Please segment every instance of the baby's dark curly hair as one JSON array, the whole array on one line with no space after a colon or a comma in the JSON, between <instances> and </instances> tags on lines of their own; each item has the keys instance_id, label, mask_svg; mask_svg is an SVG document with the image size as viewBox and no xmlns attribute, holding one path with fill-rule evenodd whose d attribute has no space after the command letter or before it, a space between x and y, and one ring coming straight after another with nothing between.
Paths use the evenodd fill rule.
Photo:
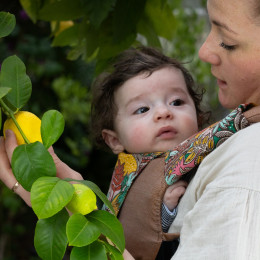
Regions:
<instances>
[{"instance_id":1,"label":"baby's dark curly hair","mask_svg":"<svg viewBox=\"0 0 260 260\"><path fill-rule=\"evenodd\" d=\"M193 78L187 69L178 61L172 58L166 56L156 49L149 47L141 47L137 48L131 48L121 53L118 58L113 67L114 69L112 73L105 73L99 76L94 83L92 91L93 97L91 109L91 115L92 135L97 144L103 147L107 147L102 137L102 130L107 129L114 130L114 121L117 111L114 99L114 92L128 80L142 73L148 73L147 77L153 73L153 72L165 67L173 67L179 69L182 73L184 77L188 91L194 102L197 115L199 129L209 118L209 112L203 112L201 108L201 103L204 90L195 89L195 84Z\"/></svg>"}]
</instances>

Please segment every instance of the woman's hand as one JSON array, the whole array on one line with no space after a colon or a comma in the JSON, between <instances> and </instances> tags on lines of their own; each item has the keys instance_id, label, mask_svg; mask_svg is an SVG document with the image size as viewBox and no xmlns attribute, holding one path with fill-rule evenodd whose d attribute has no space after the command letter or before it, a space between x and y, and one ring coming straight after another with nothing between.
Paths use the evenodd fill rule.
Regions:
<instances>
[{"instance_id":1,"label":"woman's hand","mask_svg":"<svg viewBox=\"0 0 260 260\"><path fill-rule=\"evenodd\" d=\"M30 193L27 191L20 185L17 186L17 181L12 171L10 161L11 163L11 159L13 152L17 145L16 137L12 131L8 130L7 132L6 130L6 140L4 140L4 137L0 136L0 179L8 188L13 190L14 191L25 201L27 205L31 206L30 197Z\"/></svg>"},{"instance_id":2,"label":"woman's hand","mask_svg":"<svg viewBox=\"0 0 260 260\"><path fill-rule=\"evenodd\" d=\"M17 147L17 143L15 135L11 130L6 130L6 140L4 137L0 137L0 180L10 189L14 191L31 207L30 197L30 193L27 191L20 185L17 186L17 181L14 175L11 168L11 160L14 149ZM49 147L49 151L52 156L56 166L57 172L57 177L62 178L60 179L69 178L79 180L83 180L82 176L60 160L55 153L52 147Z\"/></svg>"}]
</instances>

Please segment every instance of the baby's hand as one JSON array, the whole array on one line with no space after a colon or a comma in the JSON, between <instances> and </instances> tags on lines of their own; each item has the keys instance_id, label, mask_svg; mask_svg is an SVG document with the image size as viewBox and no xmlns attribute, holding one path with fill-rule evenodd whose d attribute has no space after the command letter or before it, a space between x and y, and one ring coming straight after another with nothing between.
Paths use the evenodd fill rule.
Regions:
<instances>
[{"instance_id":1,"label":"baby's hand","mask_svg":"<svg viewBox=\"0 0 260 260\"><path fill-rule=\"evenodd\" d=\"M172 211L177 205L181 196L185 193L187 185L188 185L186 181L180 180L167 188L165 193L164 195L163 202L170 211Z\"/></svg>"}]
</instances>

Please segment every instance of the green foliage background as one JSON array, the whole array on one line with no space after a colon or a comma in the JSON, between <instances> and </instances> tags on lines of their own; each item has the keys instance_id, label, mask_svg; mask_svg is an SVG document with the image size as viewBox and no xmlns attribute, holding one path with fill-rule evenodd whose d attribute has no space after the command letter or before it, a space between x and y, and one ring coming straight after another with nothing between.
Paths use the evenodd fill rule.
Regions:
<instances>
[{"instance_id":1,"label":"green foliage background","mask_svg":"<svg viewBox=\"0 0 260 260\"><path fill-rule=\"evenodd\" d=\"M29 103L25 109L30 111L41 117L46 110L57 109L63 114L66 122L64 133L54 148L59 157L74 169L82 173L84 178L94 182L106 193L116 158L110 153L98 150L93 144L90 137L89 120L91 96L91 85L97 74L108 68L109 62L121 51L131 46L142 44L160 48L165 54L182 60L191 71L197 83L207 89L204 101L206 109L213 110L215 116L212 121L217 120L223 111L218 104L215 85L210 73L210 67L198 59L198 49L208 29L206 17L198 14L197 9L182 6L182 1L170 0L108 0L104 1L92 0L60 0L1 0L0 11L8 11L16 16L16 27L13 33L9 36L0 40L0 62L9 56L15 54L21 58L27 67L27 73L32 81L33 89L32 96ZM33 246L33 232L35 228L36 218L30 209L14 194L0 184L0 259L38 259ZM59 21L74 20L74 26L55 36L59 26ZM200 11L206 14L205 1L201 1Z\"/></svg>"}]
</instances>

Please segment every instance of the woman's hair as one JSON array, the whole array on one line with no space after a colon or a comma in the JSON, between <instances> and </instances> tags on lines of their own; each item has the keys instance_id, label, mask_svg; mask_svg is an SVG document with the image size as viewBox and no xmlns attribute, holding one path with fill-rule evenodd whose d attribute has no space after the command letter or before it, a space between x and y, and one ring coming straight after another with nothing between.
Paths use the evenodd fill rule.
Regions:
<instances>
[{"instance_id":1,"label":"woman's hair","mask_svg":"<svg viewBox=\"0 0 260 260\"><path fill-rule=\"evenodd\" d=\"M117 112L117 108L114 99L114 92L128 80L142 73L148 73L147 77L153 73L153 72L165 67L173 67L179 69L183 74L188 91L195 105L198 121L198 126L201 127L209 118L209 112L203 112L200 106L204 90L195 90L195 83L190 73L185 69L181 63L174 59L166 56L156 49L149 47L140 47L138 48L131 48L121 53L113 67L114 67L113 72L100 75L93 84L93 97L91 109L91 115L92 135L97 144L106 147L106 145L102 137L102 130L107 129L114 130L114 120Z\"/></svg>"}]
</instances>

